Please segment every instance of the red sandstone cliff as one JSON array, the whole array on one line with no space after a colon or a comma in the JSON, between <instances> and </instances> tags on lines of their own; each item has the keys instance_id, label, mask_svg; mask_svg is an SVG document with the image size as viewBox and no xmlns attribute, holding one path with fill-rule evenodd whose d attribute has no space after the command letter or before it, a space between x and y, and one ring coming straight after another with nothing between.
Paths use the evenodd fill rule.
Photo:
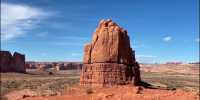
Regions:
<instances>
[{"instance_id":1,"label":"red sandstone cliff","mask_svg":"<svg viewBox=\"0 0 200 100\"><path fill-rule=\"evenodd\" d=\"M96 30L93 35L92 42L88 44L85 45L84 52L83 66L81 75L80 80L80 84L82 85L99 86L103 86L118 85L125 84L133 82L135 86L136 85L139 84L140 80L139 64L136 62L135 58L135 54L131 47L130 46L130 42L129 37L127 31L122 28L111 20L109 19L107 20L101 20Z\"/></svg>"},{"instance_id":2,"label":"red sandstone cliff","mask_svg":"<svg viewBox=\"0 0 200 100\"><path fill-rule=\"evenodd\" d=\"M26 72L25 65L25 55L23 55L19 53L15 52L13 56L11 54L9 51L0 51L0 72L23 72L21 73Z\"/></svg>"}]
</instances>

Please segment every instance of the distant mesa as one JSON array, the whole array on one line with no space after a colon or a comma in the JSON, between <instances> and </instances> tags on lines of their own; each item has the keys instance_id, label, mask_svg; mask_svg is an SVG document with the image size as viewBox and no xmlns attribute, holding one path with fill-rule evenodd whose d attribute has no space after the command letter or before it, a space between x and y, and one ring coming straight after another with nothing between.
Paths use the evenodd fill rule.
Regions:
<instances>
[{"instance_id":1,"label":"distant mesa","mask_svg":"<svg viewBox=\"0 0 200 100\"><path fill-rule=\"evenodd\" d=\"M24 73L26 72L25 63L25 55L21 54L17 52L14 53L12 57L11 53L8 51L0 51L0 72L17 72Z\"/></svg>"},{"instance_id":2,"label":"distant mesa","mask_svg":"<svg viewBox=\"0 0 200 100\"><path fill-rule=\"evenodd\" d=\"M122 28L111 20L112 19L109 19L105 20L101 20L96 30L93 35L92 42L85 45L84 50L83 65L81 74L80 79L80 84L86 86L100 86L100 87L116 85L130 84L131 83L134 85L138 85L140 82L140 77L139 64L136 62L135 57L135 52L130 46L130 42L129 37L127 31Z\"/></svg>"}]
</instances>

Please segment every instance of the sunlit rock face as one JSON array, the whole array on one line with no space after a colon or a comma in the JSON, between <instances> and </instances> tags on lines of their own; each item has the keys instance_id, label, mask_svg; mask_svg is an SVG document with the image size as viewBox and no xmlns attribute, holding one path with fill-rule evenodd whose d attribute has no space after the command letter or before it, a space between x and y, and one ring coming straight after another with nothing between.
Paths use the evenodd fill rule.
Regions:
<instances>
[{"instance_id":1,"label":"sunlit rock face","mask_svg":"<svg viewBox=\"0 0 200 100\"><path fill-rule=\"evenodd\" d=\"M84 52L82 74L81 72L80 83L81 85L98 86L108 86L117 85L128 84L133 83L134 85L138 85L140 81L140 76L139 65L136 61L135 58L135 54L131 47L130 46L130 42L129 37L127 31L122 28L111 20L109 19L107 20L101 20L96 30L93 35L92 42L85 45Z\"/></svg>"}]
</instances>

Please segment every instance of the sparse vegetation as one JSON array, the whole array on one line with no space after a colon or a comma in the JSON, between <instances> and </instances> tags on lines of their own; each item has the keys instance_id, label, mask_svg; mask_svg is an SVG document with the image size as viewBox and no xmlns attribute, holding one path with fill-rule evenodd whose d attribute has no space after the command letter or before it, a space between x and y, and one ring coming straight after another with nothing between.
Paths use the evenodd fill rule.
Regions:
<instances>
[{"instance_id":1,"label":"sparse vegetation","mask_svg":"<svg viewBox=\"0 0 200 100\"><path fill-rule=\"evenodd\" d=\"M13 73L1 73L1 79L0 83L1 87L1 98L3 98L3 96L9 92L17 90L30 89L37 92L40 95L54 95L66 88L72 85L78 84L79 82L79 74L77 71L71 70L67 70L69 71L60 72L55 74L49 75L48 76L48 72L41 73L36 71L25 74Z\"/></svg>"},{"instance_id":2,"label":"sparse vegetation","mask_svg":"<svg viewBox=\"0 0 200 100\"><path fill-rule=\"evenodd\" d=\"M73 85L77 85L79 82L79 71L75 70L67 70L65 71L59 71L51 75L47 72L30 71L26 74L12 73L1 73L1 79L0 83L1 87L1 99L3 100L2 96L8 93L9 92L17 90L30 89L37 92L40 95L56 95L61 92L65 89ZM159 87L172 90L178 89L189 90L193 90L198 91L199 87L199 76L195 74L196 75L189 75L177 73L169 74L169 73L149 72L147 72L141 71L141 76L143 81L156 87ZM86 94L91 94L95 92L91 89L93 88L86 88L85 90Z\"/></svg>"},{"instance_id":3,"label":"sparse vegetation","mask_svg":"<svg viewBox=\"0 0 200 100\"><path fill-rule=\"evenodd\" d=\"M155 86L162 87L172 90L179 89L190 90L194 90L198 91L199 87L199 76L197 75L189 75L173 74L160 73L152 72L141 72L142 78L142 80L151 84Z\"/></svg>"}]
</instances>

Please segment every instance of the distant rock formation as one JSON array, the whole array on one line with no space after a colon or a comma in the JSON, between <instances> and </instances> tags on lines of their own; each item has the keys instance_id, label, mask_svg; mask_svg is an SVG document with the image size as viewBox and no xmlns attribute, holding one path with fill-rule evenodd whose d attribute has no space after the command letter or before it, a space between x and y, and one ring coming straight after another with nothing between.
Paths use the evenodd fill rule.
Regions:
<instances>
[{"instance_id":1,"label":"distant rock formation","mask_svg":"<svg viewBox=\"0 0 200 100\"><path fill-rule=\"evenodd\" d=\"M60 69L63 70L70 70L75 69L80 70L82 67L82 63L74 62L68 62L70 63L65 63L60 65Z\"/></svg>"},{"instance_id":2,"label":"distant rock formation","mask_svg":"<svg viewBox=\"0 0 200 100\"><path fill-rule=\"evenodd\" d=\"M8 51L0 51L0 58L1 56L0 61L0 72L19 72L23 73L26 72L25 63L25 55L23 55L19 53L15 52L12 57L11 53Z\"/></svg>"},{"instance_id":3,"label":"distant rock formation","mask_svg":"<svg viewBox=\"0 0 200 100\"><path fill-rule=\"evenodd\" d=\"M82 63L80 62L32 62L28 61L27 63L26 61L26 69L32 69L45 70L52 69L54 68L58 70L80 70L82 67Z\"/></svg>"},{"instance_id":4,"label":"distant rock formation","mask_svg":"<svg viewBox=\"0 0 200 100\"><path fill-rule=\"evenodd\" d=\"M140 82L140 77L139 64L136 62L135 57L135 53L130 46L130 42L129 37L126 30L125 30L111 20L109 19L107 20L101 20L93 36L92 41L91 43L85 45L84 51L83 64L82 70L80 78L80 84L82 85L97 86L104 86L119 85L132 83L137 86Z\"/></svg>"}]
</instances>

